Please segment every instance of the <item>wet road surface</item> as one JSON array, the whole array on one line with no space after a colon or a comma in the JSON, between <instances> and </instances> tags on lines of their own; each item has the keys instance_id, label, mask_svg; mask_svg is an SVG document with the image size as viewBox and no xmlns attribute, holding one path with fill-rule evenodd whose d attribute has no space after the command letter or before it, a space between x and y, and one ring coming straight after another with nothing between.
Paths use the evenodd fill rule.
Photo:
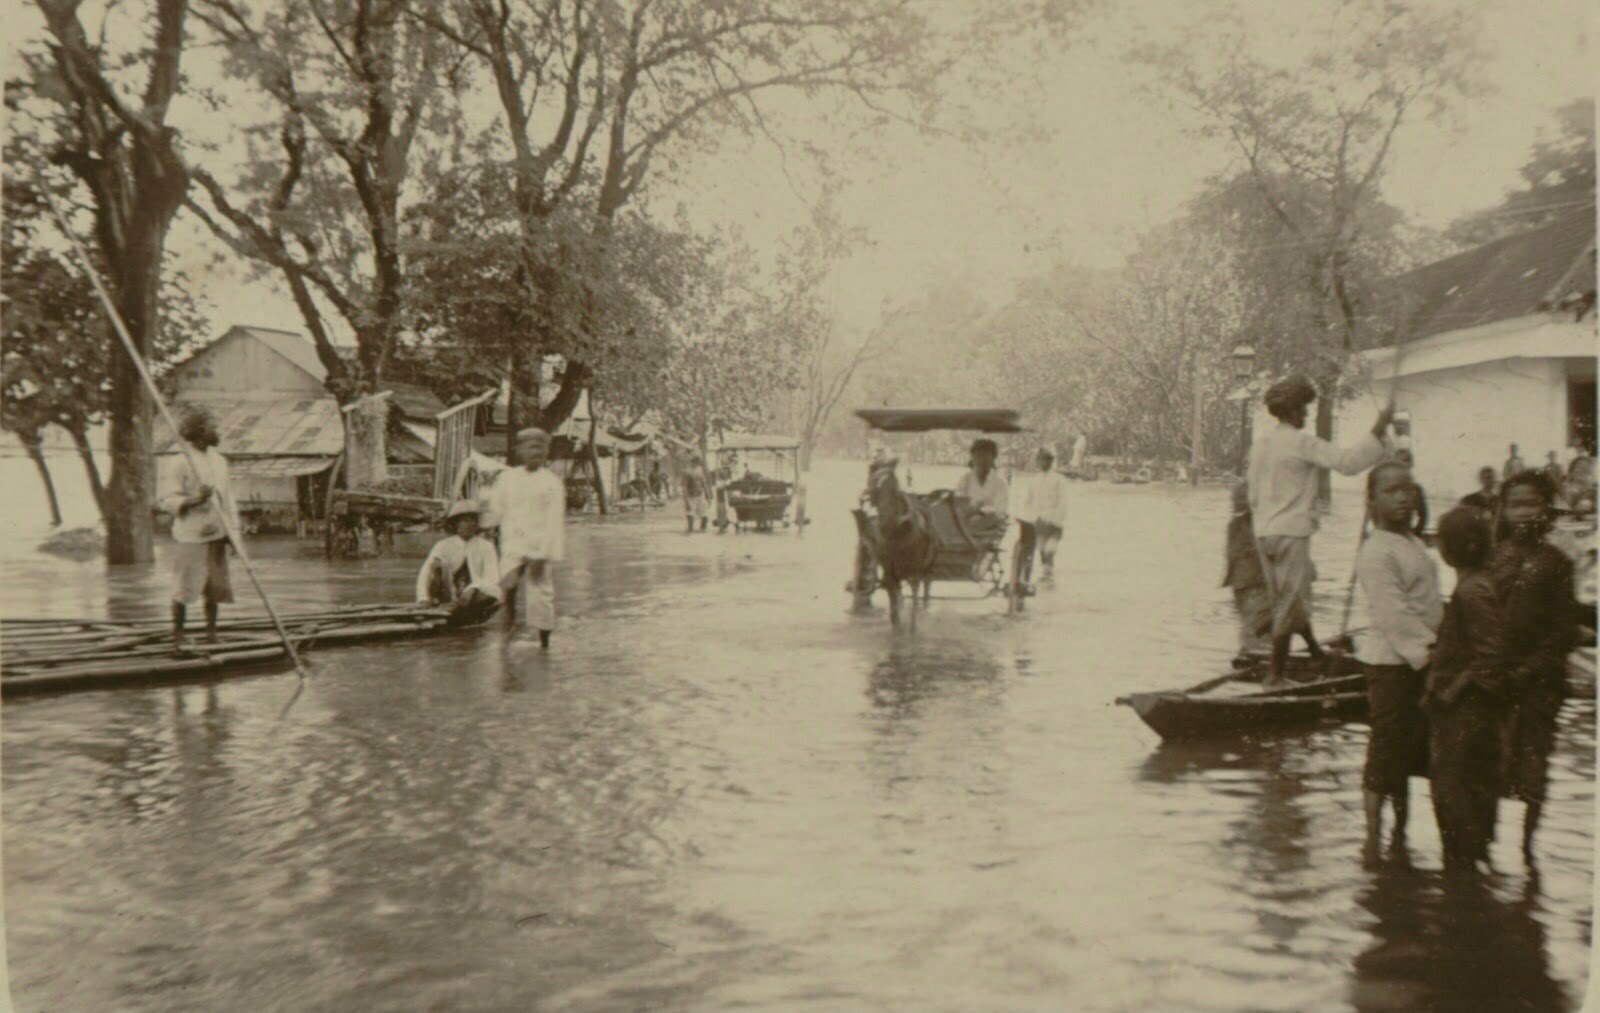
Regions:
<instances>
[{"instance_id":1,"label":"wet road surface","mask_svg":"<svg viewBox=\"0 0 1600 1013\"><path fill-rule=\"evenodd\" d=\"M1520 806L1505 806L1495 879L1479 894L1443 889L1426 783L1413 781L1412 868L1360 869L1362 726L1324 727L1256 741L1166 748L1113 698L1125 692L1193 683L1226 665L1235 628L1220 577L1226 489L1076 485L1058 574L1021 619L1006 618L1003 601L935 601L916 636L892 634L882 611L852 616L843 589L855 536L843 508L859 485L861 465L821 465L806 534L684 536L675 510L574 524L557 582L562 624L550 653L505 644L500 630L310 654L314 679L282 723L294 676L264 673L208 686L113 691L9 702L4 707L4 881L12 993L19 1010L527 1011L538 1010L1399 1010L1576 1009L1585 987L1591 916L1594 704L1568 703L1535 881L1512 848ZM17 537L6 547L4 607L9 615L152 615L164 609L164 571L118 572L36 555ZM282 542L255 550L282 608L406 600L419 559L329 564ZM1321 628L1337 628L1357 519L1345 499L1317 543Z\"/></svg>"}]
</instances>

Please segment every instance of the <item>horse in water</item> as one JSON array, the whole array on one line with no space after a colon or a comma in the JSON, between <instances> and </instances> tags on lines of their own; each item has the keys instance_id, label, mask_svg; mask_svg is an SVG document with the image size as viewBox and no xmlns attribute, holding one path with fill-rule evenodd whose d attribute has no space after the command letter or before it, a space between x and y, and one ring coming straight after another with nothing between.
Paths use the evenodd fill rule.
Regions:
<instances>
[{"instance_id":1,"label":"horse in water","mask_svg":"<svg viewBox=\"0 0 1600 1013\"><path fill-rule=\"evenodd\" d=\"M876 562L880 586L888 593L891 621L897 627L900 623L900 604L903 584L910 583L912 593L912 621L914 629L917 592L920 584L925 601L931 594L931 573L937 552L937 543L926 507L899 488L893 461L889 461L874 466L870 474L867 497L875 511L875 519L857 510L858 519ZM858 595L870 594L871 588L857 586ZM858 582L865 575L858 573Z\"/></svg>"}]
</instances>

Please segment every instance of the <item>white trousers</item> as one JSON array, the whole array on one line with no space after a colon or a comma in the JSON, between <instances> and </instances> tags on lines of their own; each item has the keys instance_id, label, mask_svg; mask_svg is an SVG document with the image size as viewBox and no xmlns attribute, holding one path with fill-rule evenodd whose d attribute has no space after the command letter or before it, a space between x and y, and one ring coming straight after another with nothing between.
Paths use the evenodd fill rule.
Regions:
<instances>
[{"instance_id":1,"label":"white trousers","mask_svg":"<svg viewBox=\"0 0 1600 1013\"><path fill-rule=\"evenodd\" d=\"M518 586L521 621L525 625L541 631L552 631L556 624L555 601L552 563L545 561L542 566L536 567L531 564L523 567ZM538 576L533 575L538 569Z\"/></svg>"}]
</instances>

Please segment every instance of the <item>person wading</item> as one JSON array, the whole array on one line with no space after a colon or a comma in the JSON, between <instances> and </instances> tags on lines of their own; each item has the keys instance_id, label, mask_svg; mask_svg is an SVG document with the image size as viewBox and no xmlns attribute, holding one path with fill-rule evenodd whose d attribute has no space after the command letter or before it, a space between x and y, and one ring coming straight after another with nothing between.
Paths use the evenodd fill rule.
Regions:
<instances>
[{"instance_id":1,"label":"person wading","mask_svg":"<svg viewBox=\"0 0 1600 1013\"><path fill-rule=\"evenodd\" d=\"M194 454L179 472L178 487L163 499L162 506L174 515L174 586L172 599L174 653L185 653L184 632L187 609L197 601L203 601L207 641L216 642L219 604L234 602L228 566L228 530L242 531L230 484L226 458L218 451L219 436L213 419L204 409L193 409L181 420L179 436L193 448Z\"/></svg>"},{"instance_id":2,"label":"person wading","mask_svg":"<svg viewBox=\"0 0 1600 1013\"><path fill-rule=\"evenodd\" d=\"M517 455L522 467L505 470L492 488L489 507L490 526L499 525L501 588L508 591L513 585L520 600L520 626L538 630L541 646L548 649L556 618L552 565L564 558L565 489L562 481L545 467L551 436L542 430L532 426L517 433Z\"/></svg>"},{"instance_id":3,"label":"person wading","mask_svg":"<svg viewBox=\"0 0 1600 1013\"><path fill-rule=\"evenodd\" d=\"M1414 487L1409 470L1397 462L1386 462L1368 474L1368 512L1375 526L1358 551L1356 573L1369 610L1369 627L1358 643L1357 655L1366 673L1370 730L1363 780L1367 836L1364 854L1369 862L1376 859L1379 849L1383 801L1390 801L1395 817L1393 848L1403 852L1408 814L1410 775L1420 773L1426 759L1427 733L1420 705L1424 690L1424 675L1443 612L1435 564L1413 532Z\"/></svg>"},{"instance_id":4,"label":"person wading","mask_svg":"<svg viewBox=\"0 0 1600 1013\"><path fill-rule=\"evenodd\" d=\"M1353 448L1341 449L1304 430L1309 408L1318 395L1308 378L1297 374L1275 384L1265 395L1266 408L1278 422L1253 445L1247 479L1250 509L1264 565L1273 612L1271 661L1265 687L1281 685L1292 634L1300 633L1314 658L1322 655L1311 628L1311 587L1314 577L1309 540L1318 526L1314 514L1318 467L1356 476L1381 460L1386 450L1382 441L1396 410L1391 403L1379 413L1369 435Z\"/></svg>"},{"instance_id":5,"label":"person wading","mask_svg":"<svg viewBox=\"0 0 1600 1013\"><path fill-rule=\"evenodd\" d=\"M1457 574L1454 592L1445 608L1429 670L1423 707L1428 717L1430 744L1428 769L1446 871L1470 874L1489 861L1495 826L1501 774L1501 731L1509 707L1504 676L1504 617L1488 565L1491 551L1489 518L1475 506L1459 506L1442 517L1438 531L1440 553Z\"/></svg>"},{"instance_id":6,"label":"person wading","mask_svg":"<svg viewBox=\"0 0 1600 1013\"><path fill-rule=\"evenodd\" d=\"M1523 830L1524 860L1533 864L1533 842L1546 797L1549 757L1554 748L1557 719L1564 698L1567 656L1576 644L1576 618L1579 608L1573 600L1574 567L1570 559L1546 540L1554 523L1554 490L1542 472L1526 471L1507 480L1501 488L1500 524L1491 572L1506 615L1506 681L1514 709L1506 729L1506 796L1526 802Z\"/></svg>"}]
</instances>

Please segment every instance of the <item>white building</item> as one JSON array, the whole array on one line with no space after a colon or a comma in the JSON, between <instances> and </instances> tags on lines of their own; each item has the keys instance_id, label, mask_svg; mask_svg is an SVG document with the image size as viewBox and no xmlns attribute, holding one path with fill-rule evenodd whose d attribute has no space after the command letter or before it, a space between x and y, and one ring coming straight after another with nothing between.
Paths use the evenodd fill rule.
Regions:
<instances>
[{"instance_id":1,"label":"white building","mask_svg":"<svg viewBox=\"0 0 1600 1013\"><path fill-rule=\"evenodd\" d=\"M1361 353L1362 363L1371 377L1372 397L1356 396L1342 405L1336 432L1353 433L1366 429L1377 404L1393 393L1397 407L1411 414L1416 473L1437 513L1476 487L1475 473L1486 465L1501 471L1513 443L1529 467L1544 465L1547 453L1577 446L1594 455L1596 426L1595 220L1593 207L1553 224L1496 241L1418 269L1396 279L1398 344Z\"/></svg>"}]
</instances>

